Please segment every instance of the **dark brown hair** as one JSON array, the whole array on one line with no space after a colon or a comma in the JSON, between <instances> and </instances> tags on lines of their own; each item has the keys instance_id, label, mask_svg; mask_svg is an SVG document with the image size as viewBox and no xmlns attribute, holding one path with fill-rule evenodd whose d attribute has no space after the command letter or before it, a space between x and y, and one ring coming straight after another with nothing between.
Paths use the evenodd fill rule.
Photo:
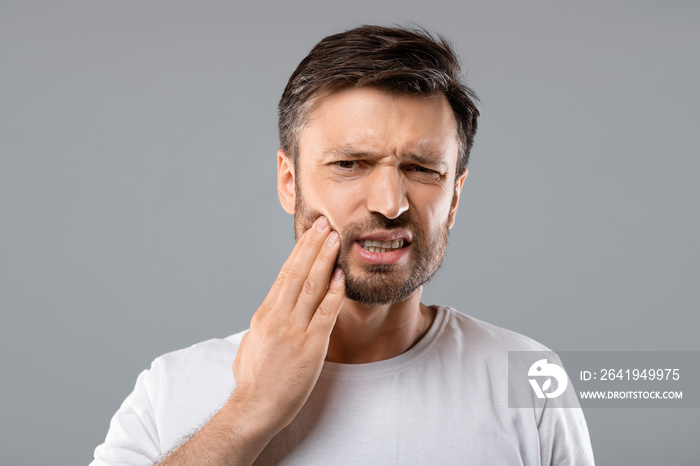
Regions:
<instances>
[{"instance_id":1,"label":"dark brown hair","mask_svg":"<svg viewBox=\"0 0 700 466\"><path fill-rule=\"evenodd\" d=\"M290 78L279 103L279 131L281 147L296 164L298 153L298 138L301 130L308 120L313 98L338 86L376 86L395 92L426 95L441 93L445 95L454 113L457 122L460 152L457 165L457 174L461 173L466 167L476 131L479 113L475 105L478 100L474 92L460 81L460 67L458 59L448 42L442 37L435 38L425 30L365 25L345 32L329 36L321 40L301 62Z\"/></svg>"}]
</instances>

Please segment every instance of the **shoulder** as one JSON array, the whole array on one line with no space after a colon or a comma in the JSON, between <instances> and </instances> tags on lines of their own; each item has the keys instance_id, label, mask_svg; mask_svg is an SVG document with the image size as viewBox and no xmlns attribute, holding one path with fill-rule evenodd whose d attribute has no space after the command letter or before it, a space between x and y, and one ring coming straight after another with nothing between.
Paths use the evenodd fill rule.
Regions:
<instances>
[{"instance_id":1,"label":"shoulder","mask_svg":"<svg viewBox=\"0 0 700 466\"><path fill-rule=\"evenodd\" d=\"M489 323L458 311L447 306L446 310L449 316L448 327L453 334L467 342L471 348L478 348L482 350L517 351L551 351L549 348L535 340L519 333Z\"/></svg>"},{"instance_id":2,"label":"shoulder","mask_svg":"<svg viewBox=\"0 0 700 466\"><path fill-rule=\"evenodd\" d=\"M235 383L231 367L245 331L225 338L210 339L179 350L170 352L156 358L149 369L144 370L138 377L133 391L124 401L112 419L105 443L95 450L95 458L100 460L99 464L113 464L125 458L133 458L133 464L153 463L157 457L175 445L196 426L200 426L223 405L233 389Z\"/></svg>"},{"instance_id":3,"label":"shoulder","mask_svg":"<svg viewBox=\"0 0 700 466\"><path fill-rule=\"evenodd\" d=\"M241 339L246 332L242 332L225 338L217 338L204 341L182 349L164 354L153 361L149 370L145 371L143 385L152 408L154 421L166 451L195 426L199 426L220 409L235 387L232 365L239 347Z\"/></svg>"},{"instance_id":4,"label":"shoulder","mask_svg":"<svg viewBox=\"0 0 700 466\"><path fill-rule=\"evenodd\" d=\"M152 361L150 368L144 374L146 387L150 396L156 398L162 396L166 393L191 393L203 387L211 387L215 384L222 384L228 387L232 387L234 383L231 367L237 353L242 337L248 331L244 331L225 338L215 338L197 343L185 348L163 354Z\"/></svg>"},{"instance_id":5,"label":"shoulder","mask_svg":"<svg viewBox=\"0 0 700 466\"><path fill-rule=\"evenodd\" d=\"M214 338L194 344L188 347L174 351L166 353L158 357L152 362L150 371L162 373L169 372L173 370L181 371L189 366L194 372L199 368L206 368L223 364L230 366L238 350L242 337L248 331L247 330L231 335L225 338Z\"/></svg>"}]
</instances>

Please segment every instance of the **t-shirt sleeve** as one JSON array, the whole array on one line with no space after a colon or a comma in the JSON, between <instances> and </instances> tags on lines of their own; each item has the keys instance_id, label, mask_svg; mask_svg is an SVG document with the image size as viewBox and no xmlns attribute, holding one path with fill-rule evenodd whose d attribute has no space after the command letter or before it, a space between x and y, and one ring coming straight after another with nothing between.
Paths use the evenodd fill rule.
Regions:
<instances>
[{"instance_id":1,"label":"t-shirt sleeve","mask_svg":"<svg viewBox=\"0 0 700 466\"><path fill-rule=\"evenodd\" d=\"M160 443L157 431L151 396L149 397L155 376L152 366L151 370L144 370L138 377L133 392L127 397L111 420L109 429L104 442L94 450L94 459L90 466L117 465L137 465L141 466L155 464L161 454Z\"/></svg>"},{"instance_id":2,"label":"t-shirt sleeve","mask_svg":"<svg viewBox=\"0 0 700 466\"><path fill-rule=\"evenodd\" d=\"M591 466L595 464L589 435L585 419L581 408L553 408L545 410L538 426L540 441L541 465L554 466Z\"/></svg>"},{"instance_id":3,"label":"t-shirt sleeve","mask_svg":"<svg viewBox=\"0 0 700 466\"><path fill-rule=\"evenodd\" d=\"M590 437L586 421L575 394L575 390L565 392L560 398L547 400L547 405L543 410L538 425L538 432L540 440L540 452L541 464L545 466L594 466L594 460ZM556 362L563 366L557 356Z\"/></svg>"}]
</instances>

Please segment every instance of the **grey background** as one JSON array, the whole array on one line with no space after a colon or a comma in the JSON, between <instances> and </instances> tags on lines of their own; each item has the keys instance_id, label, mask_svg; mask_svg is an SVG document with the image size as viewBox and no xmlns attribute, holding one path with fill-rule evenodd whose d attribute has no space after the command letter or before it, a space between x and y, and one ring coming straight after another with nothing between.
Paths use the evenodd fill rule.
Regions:
<instances>
[{"instance_id":1,"label":"grey background","mask_svg":"<svg viewBox=\"0 0 700 466\"><path fill-rule=\"evenodd\" d=\"M0 2L0 355L0 450L3 464L85 464L104 437L110 417L133 386L137 374L161 353L245 329L293 244L290 219L279 207L275 188L276 102L295 65L322 36L365 23L387 24L415 22L447 36L461 53L469 81L481 98L482 117L458 218L444 267L425 293L425 302L447 304L469 314L528 335L556 350L697 350L699 255L697 135L700 125L699 2L608 2L511 1L505 2L362 0L353 2L72 2ZM696 464L699 455L700 410L591 409L586 412L598 464Z\"/></svg>"}]
</instances>

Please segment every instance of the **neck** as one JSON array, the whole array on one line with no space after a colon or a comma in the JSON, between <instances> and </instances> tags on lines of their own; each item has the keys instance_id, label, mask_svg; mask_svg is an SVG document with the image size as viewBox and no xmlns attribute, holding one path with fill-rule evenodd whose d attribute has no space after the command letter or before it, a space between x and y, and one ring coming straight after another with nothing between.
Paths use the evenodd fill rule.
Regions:
<instances>
[{"instance_id":1,"label":"neck","mask_svg":"<svg viewBox=\"0 0 700 466\"><path fill-rule=\"evenodd\" d=\"M425 334L436 317L436 309L420 304L421 287L405 301L384 305L364 305L346 298L331 335L326 360L339 363L354 364L374 362L391 358L403 353L416 344Z\"/></svg>"}]
</instances>

